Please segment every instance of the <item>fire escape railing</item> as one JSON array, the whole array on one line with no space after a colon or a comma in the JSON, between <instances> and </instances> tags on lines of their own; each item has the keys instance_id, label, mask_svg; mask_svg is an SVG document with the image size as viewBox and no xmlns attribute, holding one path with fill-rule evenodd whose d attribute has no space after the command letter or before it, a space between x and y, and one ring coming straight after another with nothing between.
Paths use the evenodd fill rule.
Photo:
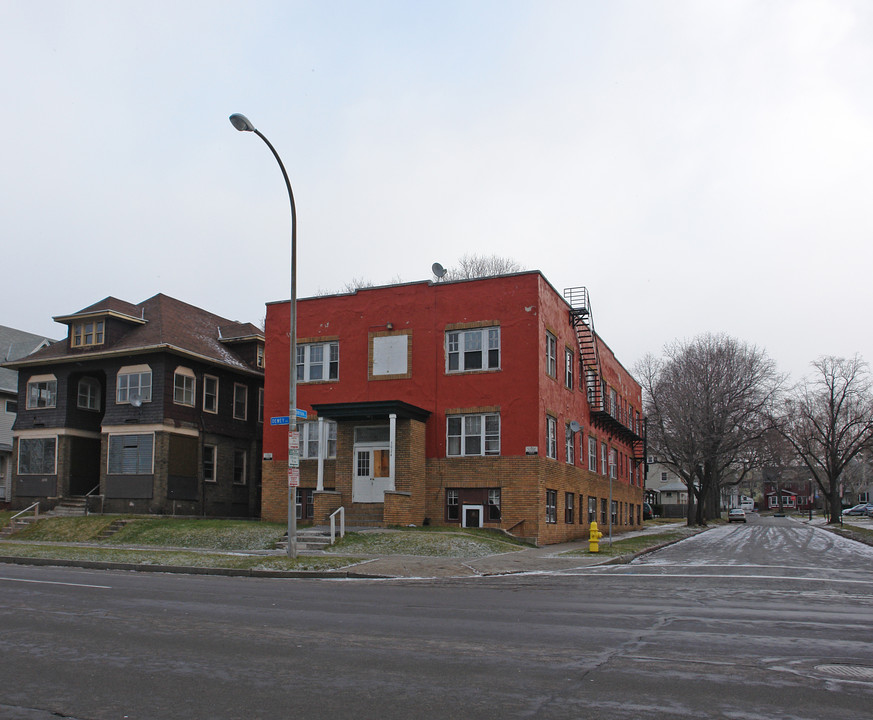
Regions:
<instances>
[{"instance_id":1,"label":"fire escape railing","mask_svg":"<svg viewBox=\"0 0 873 720\"><path fill-rule=\"evenodd\" d=\"M589 293L584 286L564 289L564 297L570 306L569 320L576 333L580 355L580 370L586 393L592 423L614 434L633 447L633 459L637 462L645 462L646 444L643 418L633 417L630 410L623 412L621 406L607 391L606 383L602 376L597 336L594 327L594 322Z\"/></svg>"}]
</instances>

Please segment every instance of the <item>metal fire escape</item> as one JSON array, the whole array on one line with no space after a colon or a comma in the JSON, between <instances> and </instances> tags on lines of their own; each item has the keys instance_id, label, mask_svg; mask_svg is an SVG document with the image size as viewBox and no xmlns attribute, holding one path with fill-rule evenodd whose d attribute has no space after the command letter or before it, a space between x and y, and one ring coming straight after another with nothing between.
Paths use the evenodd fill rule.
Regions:
<instances>
[{"instance_id":1,"label":"metal fire escape","mask_svg":"<svg viewBox=\"0 0 873 720\"><path fill-rule=\"evenodd\" d=\"M638 463L645 462L646 454L645 422L644 418L633 418L628 411L626 418L619 405L612 402L608 395L607 386L602 374L598 346L598 340L595 330L589 295L586 287L577 287L564 289L564 297L570 306L569 317L571 326L575 329L580 353L580 369L585 385L591 423L611 433L631 446L633 450L633 459Z\"/></svg>"}]
</instances>

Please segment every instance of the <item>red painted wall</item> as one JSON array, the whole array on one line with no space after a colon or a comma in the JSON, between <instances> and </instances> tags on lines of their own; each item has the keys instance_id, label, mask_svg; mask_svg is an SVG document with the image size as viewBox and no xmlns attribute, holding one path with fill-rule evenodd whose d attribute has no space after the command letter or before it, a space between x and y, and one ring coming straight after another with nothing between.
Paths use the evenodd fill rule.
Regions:
<instances>
[{"instance_id":1,"label":"red painted wall","mask_svg":"<svg viewBox=\"0 0 873 720\"><path fill-rule=\"evenodd\" d=\"M298 406L309 410L313 404L400 400L432 412L426 431L426 456L445 457L445 409L499 407L501 416L501 456L524 455L526 446L538 446L541 457L546 455L546 412L558 416L558 461L564 462L564 428L567 421L578 420L586 431L577 437L575 465L579 465L579 441L586 443L590 425L584 390L579 388L579 350L574 328L570 324L567 304L538 271L494 278L434 284L428 282L360 289L355 293L298 300L298 338L302 341L339 340L339 381L328 383L298 383ZM453 374L445 373L445 330L447 325L490 321L500 325L501 370ZM267 305L265 407L265 417L288 415L289 330L289 306L287 302ZM411 330L412 364L410 378L369 380L368 375L369 333L386 332L388 322L396 331ZM641 409L641 388L602 345L601 362L604 377L611 386L621 389L636 409ZM271 426L265 421L264 450L273 454L274 460L287 459L287 427ZM557 378L546 374L545 334L547 329L557 337ZM564 347L574 349L574 389L567 390L564 379Z\"/></svg>"}]
</instances>

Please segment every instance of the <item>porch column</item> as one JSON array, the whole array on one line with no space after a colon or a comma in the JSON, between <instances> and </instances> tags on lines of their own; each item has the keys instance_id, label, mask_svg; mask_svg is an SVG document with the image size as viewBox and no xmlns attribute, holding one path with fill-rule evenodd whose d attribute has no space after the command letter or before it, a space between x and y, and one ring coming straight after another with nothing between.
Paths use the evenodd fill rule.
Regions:
<instances>
[{"instance_id":1,"label":"porch column","mask_svg":"<svg viewBox=\"0 0 873 720\"><path fill-rule=\"evenodd\" d=\"M390 481L389 490L393 491L396 489L395 482L395 457L396 435L396 414L392 413L389 416L389 467Z\"/></svg>"},{"instance_id":2,"label":"porch column","mask_svg":"<svg viewBox=\"0 0 873 720\"><path fill-rule=\"evenodd\" d=\"M325 426L323 416L318 416L318 448L317 471L317 491L323 491L324 487L324 461L326 449L325 446Z\"/></svg>"}]
</instances>

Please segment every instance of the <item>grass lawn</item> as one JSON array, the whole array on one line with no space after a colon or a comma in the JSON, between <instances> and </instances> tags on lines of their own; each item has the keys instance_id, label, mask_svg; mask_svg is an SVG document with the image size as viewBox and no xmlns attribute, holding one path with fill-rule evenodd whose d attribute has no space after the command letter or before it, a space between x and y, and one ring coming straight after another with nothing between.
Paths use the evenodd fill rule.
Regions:
<instances>
[{"instance_id":1,"label":"grass lawn","mask_svg":"<svg viewBox=\"0 0 873 720\"><path fill-rule=\"evenodd\" d=\"M517 551L532 546L517 539L489 530L427 527L425 528L400 528L383 532L348 533L331 548L329 552L379 554L384 555L404 555L476 558L501 553Z\"/></svg>"},{"instance_id":2,"label":"grass lawn","mask_svg":"<svg viewBox=\"0 0 873 720\"><path fill-rule=\"evenodd\" d=\"M641 535L622 539L614 539L610 545L605 536L599 541L600 555L610 557L636 553L661 544L676 541L697 533L698 529L681 528L661 533ZM570 556L590 555L589 550L576 550L562 554Z\"/></svg>"}]
</instances>

